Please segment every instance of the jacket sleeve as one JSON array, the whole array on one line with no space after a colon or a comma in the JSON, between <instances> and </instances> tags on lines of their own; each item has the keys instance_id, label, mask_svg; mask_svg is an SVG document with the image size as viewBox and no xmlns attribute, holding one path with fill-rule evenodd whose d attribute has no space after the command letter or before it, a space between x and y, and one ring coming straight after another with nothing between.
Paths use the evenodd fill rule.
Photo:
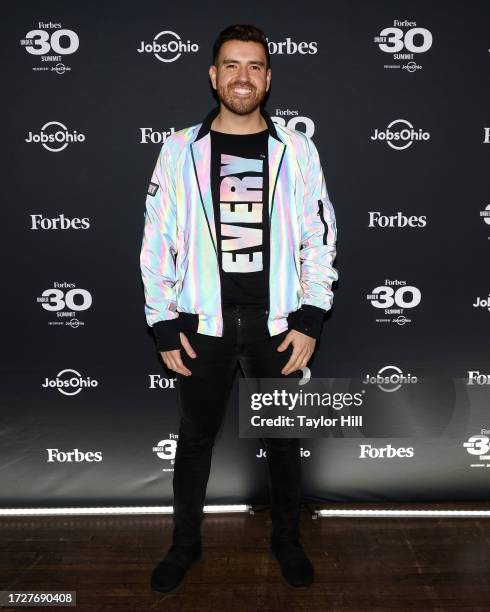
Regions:
<instances>
[{"instance_id":1,"label":"jacket sleeve","mask_svg":"<svg viewBox=\"0 0 490 612\"><path fill-rule=\"evenodd\" d=\"M323 324L324 310L315 306L303 304L298 310L291 313L288 317L289 328L296 330L317 340L321 339L320 338Z\"/></svg>"},{"instance_id":2,"label":"jacket sleeve","mask_svg":"<svg viewBox=\"0 0 490 612\"><path fill-rule=\"evenodd\" d=\"M166 141L161 149L149 184L144 215L144 228L140 256L140 266L144 289L145 301L144 309L147 323L153 329L158 350L172 350L180 348L178 314L176 310L176 276L175 261L177 253L177 231L175 182L172 180L170 168L170 154Z\"/></svg>"},{"instance_id":3,"label":"jacket sleeve","mask_svg":"<svg viewBox=\"0 0 490 612\"><path fill-rule=\"evenodd\" d=\"M301 217L301 244L299 253L301 265L300 279L303 291L302 306L309 305L327 311L332 307L333 298L332 285L334 281L338 280L338 270L332 266L336 256L336 247L337 233L335 213L327 192L326 185L317 149L311 138L307 137L308 156L305 175L305 193L303 203L303 213Z\"/></svg>"}]
</instances>

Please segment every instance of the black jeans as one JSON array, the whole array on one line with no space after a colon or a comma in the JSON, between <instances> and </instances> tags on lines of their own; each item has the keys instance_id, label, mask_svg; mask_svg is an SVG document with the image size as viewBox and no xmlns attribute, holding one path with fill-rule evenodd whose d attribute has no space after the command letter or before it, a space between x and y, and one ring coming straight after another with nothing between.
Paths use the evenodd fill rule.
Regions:
<instances>
[{"instance_id":1,"label":"black jeans","mask_svg":"<svg viewBox=\"0 0 490 612\"><path fill-rule=\"evenodd\" d=\"M281 370L290 358L293 348L291 344L282 352L276 350L289 330L270 337L267 327L268 311L262 308L239 305L234 307L225 306L223 310L224 332L222 337L209 336L192 331L183 331L198 356L192 359L181 347L182 362L193 372L189 377L177 373L177 387L180 417L180 426L175 458L173 482L174 504L174 543L187 545L202 539L200 530L215 438L221 426L238 362L246 378L277 378L284 377ZM272 525L271 540L276 541L299 540L299 528L301 495L300 444L298 438L259 438L266 450ZM301 377L301 371L289 373L288 377Z\"/></svg>"}]
</instances>

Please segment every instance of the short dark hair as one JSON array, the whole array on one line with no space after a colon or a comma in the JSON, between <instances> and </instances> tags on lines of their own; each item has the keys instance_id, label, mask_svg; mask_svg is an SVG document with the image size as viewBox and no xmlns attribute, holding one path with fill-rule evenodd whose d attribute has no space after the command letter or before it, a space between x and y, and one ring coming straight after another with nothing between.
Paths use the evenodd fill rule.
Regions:
<instances>
[{"instance_id":1,"label":"short dark hair","mask_svg":"<svg viewBox=\"0 0 490 612\"><path fill-rule=\"evenodd\" d=\"M213 46L213 64L215 65L222 45L229 40L236 40L257 42L263 45L267 62L266 69L270 68L270 56L267 39L265 33L257 27L249 24L237 24L229 26L222 31L220 33Z\"/></svg>"}]
</instances>

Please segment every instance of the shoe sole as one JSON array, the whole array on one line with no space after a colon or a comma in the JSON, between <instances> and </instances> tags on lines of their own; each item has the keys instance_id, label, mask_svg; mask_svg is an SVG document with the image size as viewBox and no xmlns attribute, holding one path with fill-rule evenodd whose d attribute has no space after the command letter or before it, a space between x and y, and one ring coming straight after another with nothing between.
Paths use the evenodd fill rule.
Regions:
<instances>
[{"instance_id":1,"label":"shoe sole","mask_svg":"<svg viewBox=\"0 0 490 612\"><path fill-rule=\"evenodd\" d=\"M285 578L280 567L280 563L278 558L274 552L270 549L269 550L269 551L272 557L278 562L280 571L281 578L284 583L285 584L291 588L297 589L300 588L305 588L311 586L311 585L314 581L314 579L310 582L306 584L296 585L289 583Z\"/></svg>"},{"instance_id":2,"label":"shoe sole","mask_svg":"<svg viewBox=\"0 0 490 612\"><path fill-rule=\"evenodd\" d=\"M173 588L168 590L164 590L157 585L152 582L150 584L151 590L156 592L165 594L172 593L178 590L182 586L185 581L185 574L184 577L180 583ZM203 557L202 553L198 558L191 562L186 571L186 575L189 570L191 566L201 561Z\"/></svg>"}]
</instances>

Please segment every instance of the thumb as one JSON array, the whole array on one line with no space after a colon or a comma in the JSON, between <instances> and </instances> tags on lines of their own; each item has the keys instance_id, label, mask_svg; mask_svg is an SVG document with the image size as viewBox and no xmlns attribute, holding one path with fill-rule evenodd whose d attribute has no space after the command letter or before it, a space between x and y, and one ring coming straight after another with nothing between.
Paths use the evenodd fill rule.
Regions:
<instances>
[{"instance_id":1,"label":"thumb","mask_svg":"<svg viewBox=\"0 0 490 612\"><path fill-rule=\"evenodd\" d=\"M289 346L290 342L290 340L286 341L285 339L277 348L278 351L283 351Z\"/></svg>"}]
</instances>

